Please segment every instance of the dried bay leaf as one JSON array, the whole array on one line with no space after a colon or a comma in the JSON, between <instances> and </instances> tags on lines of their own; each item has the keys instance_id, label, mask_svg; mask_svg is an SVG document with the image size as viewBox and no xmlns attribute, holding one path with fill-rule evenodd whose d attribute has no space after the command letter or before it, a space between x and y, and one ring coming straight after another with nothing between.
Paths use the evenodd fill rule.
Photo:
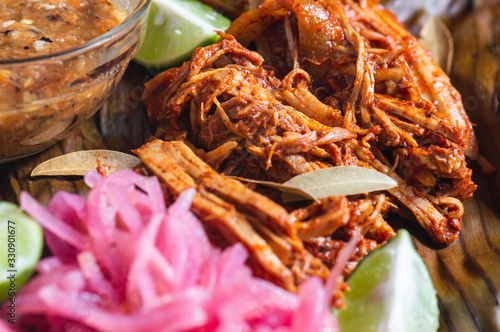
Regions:
<instances>
[{"instance_id":1,"label":"dried bay leaf","mask_svg":"<svg viewBox=\"0 0 500 332\"><path fill-rule=\"evenodd\" d=\"M296 197L302 198L306 198L315 201L319 203L319 198L314 196L298 187L288 186L287 185L275 182L255 180L238 177L232 177L239 180L243 182L253 183L269 187L280 190L286 193L290 193Z\"/></svg>"},{"instance_id":2,"label":"dried bay leaf","mask_svg":"<svg viewBox=\"0 0 500 332\"><path fill-rule=\"evenodd\" d=\"M454 49L453 40L451 33L444 22L440 19L434 16L430 16L420 31L419 41L426 49L430 51L434 59L445 72L449 75L451 71L452 61Z\"/></svg>"},{"instance_id":3,"label":"dried bay leaf","mask_svg":"<svg viewBox=\"0 0 500 332\"><path fill-rule=\"evenodd\" d=\"M322 198L343 195L353 195L389 189L397 186L397 182L388 176L377 171L361 167L351 166L338 166L317 170L299 175L282 184L266 181L260 181L243 179L244 181L263 185L282 190L285 194L283 198L286 201L293 201L302 198L308 198L317 201Z\"/></svg>"},{"instance_id":4,"label":"dried bay leaf","mask_svg":"<svg viewBox=\"0 0 500 332\"><path fill-rule=\"evenodd\" d=\"M317 171L305 173L295 177L284 183L284 185L300 188L313 196L321 198L342 195L353 195L366 193L376 191L389 189L397 186L397 182L388 176L377 171L361 167L351 166L338 166L317 170Z\"/></svg>"},{"instance_id":5,"label":"dried bay leaf","mask_svg":"<svg viewBox=\"0 0 500 332\"><path fill-rule=\"evenodd\" d=\"M85 150L70 153L50 159L40 164L32 171L31 176L83 176L89 170L95 170L100 166L105 166L109 174L124 169L131 169L138 165L141 161L138 157L121 152L109 150Z\"/></svg>"}]
</instances>

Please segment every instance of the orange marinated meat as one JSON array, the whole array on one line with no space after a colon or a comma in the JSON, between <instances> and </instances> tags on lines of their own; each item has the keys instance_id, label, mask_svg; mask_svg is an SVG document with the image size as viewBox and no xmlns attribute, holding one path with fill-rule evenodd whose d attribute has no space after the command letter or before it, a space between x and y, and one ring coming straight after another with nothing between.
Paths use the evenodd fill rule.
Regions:
<instances>
[{"instance_id":1,"label":"orange marinated meat","mask_svg":"<svg viewBox=\"0 0 500 332\"><path fill-rule=\"evenodd\" d=\"M458 237L463 210L463 201L472 196L476 186L471 179L472 171L467 165L467 157L477 157L477 145L471 123L465 113L459 96L446 75L417 41L376 1L326 0L268 0L255 9L244 13L235 20L217 44L196 50L190 62L161 74L147 83L143 98L152 122L159 126L157 136L166 139L184 139L197 148L206 151L205 160L218 171L236 176L283 182L296 175L331 166L359 166L374 169L393 178L399 185L387 191L401 210L409 209L437 246L448 246ZM425 68L415 63L419 61L426 62ZM244 46L256 48L254 53Z\"/></svg>"},{"instance_id":2,"label":"orange marinated meat","mask_svg":"<svg viewBox=\"0 0 500 332\"><path fill-rule=\"evenodd\" d=\"M221 248L240 241L249 251L249 264L255 274L291 291L296 291L298 286L306 279L313 275L326 279L330 273L329 268L334 265L341 249L346 245L345 238L361 236L355 250L351 254L341 276L347 276L366 254L395 235L394 230L381 218L390 206L385 195L362 195L349 201L344 197L330 197L291 212L267 197L249 188L237 180L218 173L207 164L186 144L180 141L167 142L155 139L134 151L141 159L143 163L137 170L142 173L156 175L160 180L168 201L175 199L183 191L190 188L197 189L191 208L203 224L212 242ZM332 305L340 309L344 304L343 295L346 285L343 278L338 277ZM340 236L335 239L329 237L334 232Z\"/></svg>"}]
</instances>

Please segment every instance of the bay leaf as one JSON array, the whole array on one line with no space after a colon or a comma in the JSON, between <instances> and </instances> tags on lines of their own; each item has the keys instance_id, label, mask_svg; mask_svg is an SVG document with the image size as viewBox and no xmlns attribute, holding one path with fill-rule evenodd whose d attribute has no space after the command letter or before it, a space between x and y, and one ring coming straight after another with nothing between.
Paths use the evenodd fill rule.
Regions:
<instances>
[{"instance_id":1,"label":"bay leaf","mask_svg":"<svg viewBox=\"0 0 500 332\"><path fill-rule=\"evenodd\" d=\"M451 33L445 23L439 18L434 16L430 16L420 31L419 41L426 49L430 51L434 59L443 70L449 75L451 71L452 61L454 49L453 39Z\"/></svg>"},{"instance_id":2,"label":"bay leaf","mask_svg":"<svg viewBox=\"0 0 500 332\"><path fill-rule=\"evenodd\" d=\"M306 198L315 201L319 203L320 202L319 198L312 195L308 192L298 187L288 186L280 183L269 181L265 181L255 180L238 177L232 177L239 180L243 182L252 183L261 185L280 190L286 193L288 193L298 198L302 199Z\"/></svg>"},{"instance_id":3,"label":"bay leaf","mask_svg":"<svg viewBox=\"0 0 500 332\"><path fill-rule=\"evenodd\" d=\"M354 195L366 193L374 191L385 190L397 186L396 181L384 174L377 171L361 167L353 166L338 166L318 170L302 174L295 177L284 183L283 185L302 189L314 197L323 198L333 196L346 195ZM293 197L287 197L288 201Z\"/></svg>"},{"instance_id":4,"label":"bay leaf","mask_svg":"<svg viewBox=\"0 0 500 332\"><path fill-rule=\"evenodd\" d=\"M377 171L361 167L353 166L336 166L305 173L294 177L288 181L282 184L266 181L261 181L242 179L244 181L263 185L275 188L285 192L282 196L284 201L294 201L306 198L317 201L322 198L343 195L353 195L389 189L397 186L397 182L388 176Z\"/></svg>"},{"instance_id":5,"label":"bay leaf","mask_svg":"<svg viewBox=\"0 0 500 332\"><path fill-rule=\"evenodd\" d=\"M70 153L50 159L40 164L32 171L31 176L83 176L89 170L96 170L101 165L107 167L107 172L112 173L124 169L131 169L138 165L141 161L138 157L126 153L109 150L85 150Z\"/></svg>"}]
</instances>

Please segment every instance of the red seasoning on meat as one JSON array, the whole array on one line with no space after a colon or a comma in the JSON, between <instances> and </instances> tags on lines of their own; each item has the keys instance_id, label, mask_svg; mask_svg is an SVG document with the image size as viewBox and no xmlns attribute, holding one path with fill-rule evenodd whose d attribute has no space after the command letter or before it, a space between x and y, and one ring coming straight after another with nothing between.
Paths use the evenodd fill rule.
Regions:
<instances>
[{"instance_id":1,"label":"red seasoning on meat","mask_svg":"<svg viewBox=\"0 0 500 332\"><path fill-rule=\"evenodd\" d=\"M446 75L413 36L377 1L327 0L270 0L236 18L219 43L196 51L189 63L158 75L146 85L144 99L151 120L159 126L157 136L168 140L180 138L205 151L205 160L221 172L245 177L283 182L296 175L325 167L352 165L374 169L391 176L399 186L387 191L399 208L410 210L435 243L442 246L451 244L458 236L463 210L462 201L472 196L476 186L471 180L472 170L467 167L466 157L477 158L477 146L471 124L465 112L459 95ZM352 205L351 219L361 215L369 219L362 229L362 234L369 239L379 239L379 210L378 197L366 197L366 204ZM342 229L333 234L335 240L349 238L349 231ZM378 206L372 216L366 215L369 206ZM259 52L247 50L248 44ZM319 243L316 238L308 243Z\"/></svg>"}]
</instances>

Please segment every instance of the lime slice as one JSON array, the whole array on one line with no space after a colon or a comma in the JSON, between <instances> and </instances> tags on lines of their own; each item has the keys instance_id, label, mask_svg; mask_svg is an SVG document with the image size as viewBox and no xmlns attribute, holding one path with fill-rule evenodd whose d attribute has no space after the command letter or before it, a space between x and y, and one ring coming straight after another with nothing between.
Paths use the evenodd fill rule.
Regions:
<instances>
[{"instance_id":1,"label":"lime slice","mask_svg":"<svg viewBox=\"0 0 500 332\"><path fill-rule=\"evenodd\" d=\"M11 203L5 202L0 202L0 269L1 273L0 278L0 302L15 296L22 285L28 280L41 256L43 245L43 235L42 228L33 219L28 216L17 206Z\"/></svg>"},{"instance_id":2,"label":"lime slice","mask_svg":"<svg viewBox=\"0 0 500 332\"><path fill-rule=\"evenodd\" d=\"M211 7L195 0L153 0L149 15L145 38L141 48L135 57L135 60L142 65L154 67L165 67L177 65L188 59L195 49L200 46L205 46L218 40L218 36L215 32L216 30L225 31L232 22Z\"/></svg>"},{"instance_id":3,"label":"lime slice","mask_svg":"<svg viewBox=\"0 0 500 332\"><path fill-rule=\"evenodd\" d=\"M351 274L347 282L351 289L346 295L346 308L337 312L339 323L343 332L406 332L437 331L439 324L439 312L436 293L425 265L413 246L408 231L402 230L386 244L370 253Z\"/></svg>"}]
</instances>

